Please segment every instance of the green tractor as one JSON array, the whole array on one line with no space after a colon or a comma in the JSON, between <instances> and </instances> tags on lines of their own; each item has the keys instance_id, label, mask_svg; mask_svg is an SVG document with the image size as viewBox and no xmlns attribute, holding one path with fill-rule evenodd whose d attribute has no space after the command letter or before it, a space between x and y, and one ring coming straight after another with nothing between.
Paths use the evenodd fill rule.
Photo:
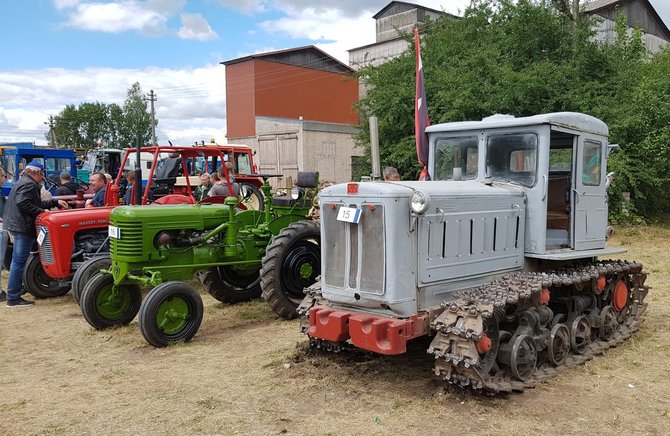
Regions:
<instances>
[{"instance_id":1,"label":"green tractor","mask_svg":"<svg viewBox=\"0 0 670 436\"><path fill-rule=\"evenodd\" d=\"M259 175L264 181L262 188L265 199L264 211L238 209L239 201L236 197L228 197L223 204L208 204L136 207L124 206L115 208L111 213L109 229L111 244L111 267L93 276L83 289L80 300L80 307L87 322L97 329L129 324L139 312L139 325L144 338L154 347L163 347L173 343L190 340L198 330L203 316L203 304L199 293L187 283L196 273L206 289L216 300L226 303L237 303L263 296L277 314L286 319L295 318L297 306L304 296L303 289L313 284L320 273L320 231L318 223L308 218L318 192L318 173L300 172L297 183L290 194L273 198L268 179L279 175ZM153 287L142 302L142 287Z\"/></svg>"}]
</instances>

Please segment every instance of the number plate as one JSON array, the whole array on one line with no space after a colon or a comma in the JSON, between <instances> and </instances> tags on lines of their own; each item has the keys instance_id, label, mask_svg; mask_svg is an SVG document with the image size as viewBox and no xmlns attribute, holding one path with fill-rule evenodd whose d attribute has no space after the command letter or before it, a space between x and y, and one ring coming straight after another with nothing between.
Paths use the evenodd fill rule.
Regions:
<instances>
[{"instance_id":1,"label":"number plate","mask_svg":"<svg viewBox=\"0 0 670 436\"><path fill-rule=\"evenodd\" d=\"M360 220L361 212L361 208L353 208L341 206L338 212L337 220L351 223L358 224Z\"/></svg>"},{"instance_id":2,"label":"number plate","mask_svg":"<svg viewBox=\"0 0 670 436\"><path fill-rule=\"evenodd\" d=\"M38 244L41 246L47 234L47 232L44 228L40 228L40 230L37 239Z\"/></svg>"},{"instance_id":3,"label":"number plate","mask_svg":"<svg viewBox=\"0 0 670 436\"><path fill-rule=\"evenodd\" d=\"M108 233L109 237L117 239L121 239L121 235L120 228L112 225L109 225L108 228Z\"/></svg>"}]
</instances>

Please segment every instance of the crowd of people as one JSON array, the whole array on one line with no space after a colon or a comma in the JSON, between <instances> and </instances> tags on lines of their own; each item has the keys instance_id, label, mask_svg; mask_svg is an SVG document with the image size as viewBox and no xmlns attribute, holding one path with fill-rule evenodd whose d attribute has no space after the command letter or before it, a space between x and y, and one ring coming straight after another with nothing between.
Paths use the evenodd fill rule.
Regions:
<instances>
[{"instance_id":1,"label":"crowd of people","mask_svg":"<svg viewBox=\"0 0 670 436\"><path fill-rule=\"evenodd\" d=\"M229 177L227 181L223 167L219 167L216 172L210 173L204 173L200 175L200 185L195 189L194 196L196 201L202 201L208 197L217 196L226 196L230 195L229 192L228 181L230 181L234 196L240 196L240 187L233 175L233 164L230 162L226 162L226 167Z\"/></svg>"}]
</instances>

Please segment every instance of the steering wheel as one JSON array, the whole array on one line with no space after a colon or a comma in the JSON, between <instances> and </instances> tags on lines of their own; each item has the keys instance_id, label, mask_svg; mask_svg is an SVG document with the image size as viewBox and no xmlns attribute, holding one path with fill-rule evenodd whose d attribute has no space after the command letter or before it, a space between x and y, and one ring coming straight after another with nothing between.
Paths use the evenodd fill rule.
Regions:
<instances>
[{"instance_id":1,"label":"steering wheel","mask_svg":"<svg viewBox=\"0 0 670 436\"><path fill-rule=\"evenodd\" d=\"M43 179L46 189L49 190L57 188L57 187L61 185L57 182L56 182L49 177L44 177Z\"/></svg>"},{"instance_id":2,"label":"steering wheel","mask_svg":"<svg viewBox=\"0 0 670 436\"><path fill-rule=\"evenodd\" d=\"M85 191L88 191L90 187L88 183L76 177L74 177L72 178L73 182L74 182Z\"/></svg>"}]
</instances>

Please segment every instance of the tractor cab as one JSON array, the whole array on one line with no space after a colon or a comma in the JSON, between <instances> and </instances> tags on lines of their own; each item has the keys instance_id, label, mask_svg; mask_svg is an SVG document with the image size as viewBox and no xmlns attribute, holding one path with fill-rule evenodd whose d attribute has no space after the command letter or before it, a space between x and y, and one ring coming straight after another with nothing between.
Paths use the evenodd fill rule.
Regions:
<instances>
[{"instance_id":1,"label":"tractor cab","mask_svg":"<svg viewBox=\"0 0 670 436\"><path fill-rule=\"evenodd\" d=\"M585 114L562 112L519 118L507 115L495 115L476 122L448 123L427 127L431 146L429 160L430 173L433 180L475 181L489 185L512 185L523 189L526 199L526 209L524 250L526 257L554 260L567 260L584 256L584 251L595 250L594 255L612 254L617 250L605 248L607 229L606 157L609 150L607 125L600 120Z\"/></svg>"}]
</instances>

